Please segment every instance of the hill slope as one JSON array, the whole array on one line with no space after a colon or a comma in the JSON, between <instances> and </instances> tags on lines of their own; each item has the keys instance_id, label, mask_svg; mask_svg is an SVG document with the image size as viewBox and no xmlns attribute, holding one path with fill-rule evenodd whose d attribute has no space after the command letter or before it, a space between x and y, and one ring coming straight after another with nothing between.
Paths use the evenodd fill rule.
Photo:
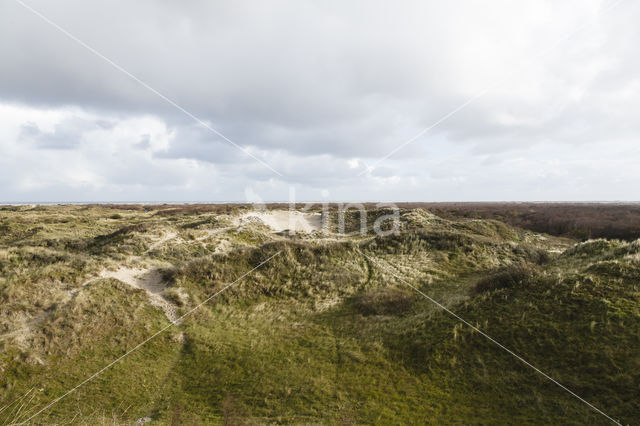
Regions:
<instances>
[{"instance_id":1,"label":"hill slope","mask_svg":"<svg viewBox=\"0 0 640 426\"><path fill-rule=\"evenodd\" d=\"M0 420L24 421L61 395L167 326L173 319L158 299L182 316L274 254L271 260L108 369L32 419L32 423L73 422L129 423L147 417L159 423L303 423L509 423L520 422L608 423L607 419L407 286L414 286L616 419L630 424L640 416L640 371L639 244L597 240L575 245L570 241L512 228L496 221L442 219L420 209L403 211L401 232L387 237L277 233L257 221L238 222L242 209L219 211L176 209L169 211L115 210L93 207L43 207L0 211L0 299L3 307L0 317ZM347 217L347 231L356 231L357 217ZM141 276L116 274L124 268L145 273Z\"/></svg>"}]
</instances>

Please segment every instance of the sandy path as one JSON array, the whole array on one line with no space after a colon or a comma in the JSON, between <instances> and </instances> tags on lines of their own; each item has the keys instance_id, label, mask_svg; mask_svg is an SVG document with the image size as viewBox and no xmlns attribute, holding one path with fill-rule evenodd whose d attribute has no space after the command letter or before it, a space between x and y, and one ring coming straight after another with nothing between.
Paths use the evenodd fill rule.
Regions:
<instances>
[{"instance_id":1,"label":"sandy path","mask_svg":"<svg viewBox=\"0 0 640 426\"><path fill-rule=\"evenodd\" d=\"M175 305L166 300L161 293L168 287L159 268L137 268L121 267L116 270L104 270L97 276L90 278L78 287L69 291L67 302L74 299L82 289L101 279L108 278L116 279L133 287L145 290L152 305L162 309L168 319L175 324L179 317ZM40 325L52 312L44 311L32 317L16 321L19 325L14 329L0 335L0 340L13 339L19 344L25 345L32 331ZM178 232L171 231L165 234L151 245L145 254L178 237ZM225 231L232 228L225 228L212 231L202 239ZM142 260L139 256L133 256L128 259L134 262Z\"/></svg>"},{"instance_id":2,"label":"sandy path","mask_svg":"<svg viewBox=\"0 0 640 426\"><path fill-rule=\"evenodd\" d=\"M161 246L167 242L171 240L176 238L178 235L177 233L172 231L164 235L157 241L151 245L145 253L145 254L150 252L155 249Z\"/></svg>"},{"instance_id":3,"label":"sandy path","mask_svg":"<svg viewBox=\"0 0 640 426\"><path fill-rule=\"evenodd\" d=\"M163 297L162 292L168 287L159 268L123 267L113 270L102 270L99 275L88 279L78 287L69 291L68 295L71 301L77 296L80 291L98 280L106 278L112 278L139 289L145 290L152 305L162 309L168 319L175 324L179 317L176 306ZM17 328L0 335L0 340L12 338L22 343L27 339L33 329L40 325L51 312L44 311L32 317L16 322L21 323ZM165 234L151 245L145 253L146 254L155 249L178 237L178 232L171 231ZM225 232L236 227L232 226L208 231L206 235L199 237L198 242ZM227 240L221 240L216 249L215 253L223 253L231 247L231 243ZM144 260L139 256L131 256L128 261L136 263Z\"/></svg>"},{"instance_id":4,"label":"sandy path","mask_svg":"<svg viewBox=\"0 0 640 426\"><path fill-rule=\"evenodd\" d=\"M211 230L210 230L203 236L197 238L196 241L201 241L206 239L217 235L232 229L236 227L224 227L226 228L222 228Z\"/></svg>"},{"instance_id":5,"label":"sandy path","mask_svg":"<svg viewBox=\"0 0 640 426\"><path fill-rule=\"evenodd\" d=\"M105 270L100 274L100 278L111 278L116 279L133 287L145 290L147 293L151 304L162 309L166 316L172 323L176 323L178 317L176 309L174 305L166 300L161 294L166 289L167 284L164 280L160 269L149 269L122 267L114 271Z\"/></svg>"},{"instance_id":6,"label":"sandy path","mask_svg":"<svg viewBox=\"0 0 640 426\"><path fill-rule=\"evenodd\" d=\"M116 270L103 270L99 275L86 281L79 287L74 289L69 292L70 300L73 300L81 290L93 283L101 279L110 278L116 279L133 287L145 290L149 298L150 304L161 309L172 323L176 324L179 317L175 305L166 300L161 294L167 286L159 269L150 269L122 267ZM23 324L15 329L0 335L0 340L12 338L20 345L26 346L26 341L29 337L32 331L40 325L52 312L48 311L43 311L32 318L20 320Z\"/></svg>"}]
</instances>

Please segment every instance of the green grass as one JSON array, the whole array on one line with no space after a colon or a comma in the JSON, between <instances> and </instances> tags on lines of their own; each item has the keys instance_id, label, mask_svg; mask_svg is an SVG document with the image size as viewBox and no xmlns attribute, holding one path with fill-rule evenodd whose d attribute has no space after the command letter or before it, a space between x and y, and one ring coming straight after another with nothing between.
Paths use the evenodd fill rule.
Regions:
<instances>
[{"instance_id":1,"label":"green grass","mask_svg":"<svg viewBox=\"0 0 640 426\"><path fill-rule=\"evenodd\" d=\"M162 265L170 287L165 292L179 312L187 312L273 254L280 253L268 263L32 420L34 424L70 423L130 423L147 416L159 424L241 423L438 424L549 423L606 424L608 420L527 366L410 289L397 276L402 277L615 418L631 425L640 415L640 337L640 244L601 240L578 244L513 228L496 221L448 221L419 210L401 210L402 232L383 237L351 235L315 239L276 235L255 224L199 240L206 232L231 226L230 216L203 208L151 211L72 206L0 209L0 409L26 393L26 397L0 412L0 421L23 420L169 324L162 311L150 305L147 294L111 278L80 286L108 266L147 264ZM179 236L150 251L151 245L170 230ZM227 253L215 252L221 238L231 240Z\"/></svg>"}]
</instances>

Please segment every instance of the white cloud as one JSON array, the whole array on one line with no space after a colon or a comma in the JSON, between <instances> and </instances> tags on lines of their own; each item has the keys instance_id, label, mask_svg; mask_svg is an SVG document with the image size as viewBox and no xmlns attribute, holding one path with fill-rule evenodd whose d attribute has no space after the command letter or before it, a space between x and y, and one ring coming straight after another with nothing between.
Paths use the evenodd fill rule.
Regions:
<instances>
[{"instance_id":1,"label":"white cloud","mask_svg":"<svg viewBox=\"0 0 640 426\"><path fill-rule=\"evenodd\" d=\"M244 200L244 188L250 187L265 200L286 200L289 185L296 185L303 199L331 198L350 200L636 199L640 95L637 48L640 30L635 21L640 5L626 2L603 14L610 2L594 0L481 3L461 0L448 3L404 2L397 4L369 2L279 2L222 3L202 1L179 4L153 1L93 3L66 0L55 4L34 0L29 4L217 129L283 174L278 176L12 1L0 4L0 171L0 200ZM362 170L485 88L491 88L486 94L361 177Z\"/></svg>"}]
</instances>

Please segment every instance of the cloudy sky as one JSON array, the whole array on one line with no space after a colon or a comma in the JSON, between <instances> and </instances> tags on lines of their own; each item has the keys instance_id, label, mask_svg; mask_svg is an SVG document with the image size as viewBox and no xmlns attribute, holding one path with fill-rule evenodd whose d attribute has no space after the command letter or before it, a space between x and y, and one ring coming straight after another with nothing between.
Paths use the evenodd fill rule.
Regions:
<instances>
[{"instance_id":1,"label":"cloudy sky","mask_svg":"<svg viewBox=\"0 0 640 426\"><path fill-rule=\"evenodd\" d=\"M0 202L51 201L286 201L293 187L297 200L445 201L450 200L640 200L640 2L619 0L395 2L339 1L84 1L3 0L0 4Z\"/></svg>"}]
</instances>

